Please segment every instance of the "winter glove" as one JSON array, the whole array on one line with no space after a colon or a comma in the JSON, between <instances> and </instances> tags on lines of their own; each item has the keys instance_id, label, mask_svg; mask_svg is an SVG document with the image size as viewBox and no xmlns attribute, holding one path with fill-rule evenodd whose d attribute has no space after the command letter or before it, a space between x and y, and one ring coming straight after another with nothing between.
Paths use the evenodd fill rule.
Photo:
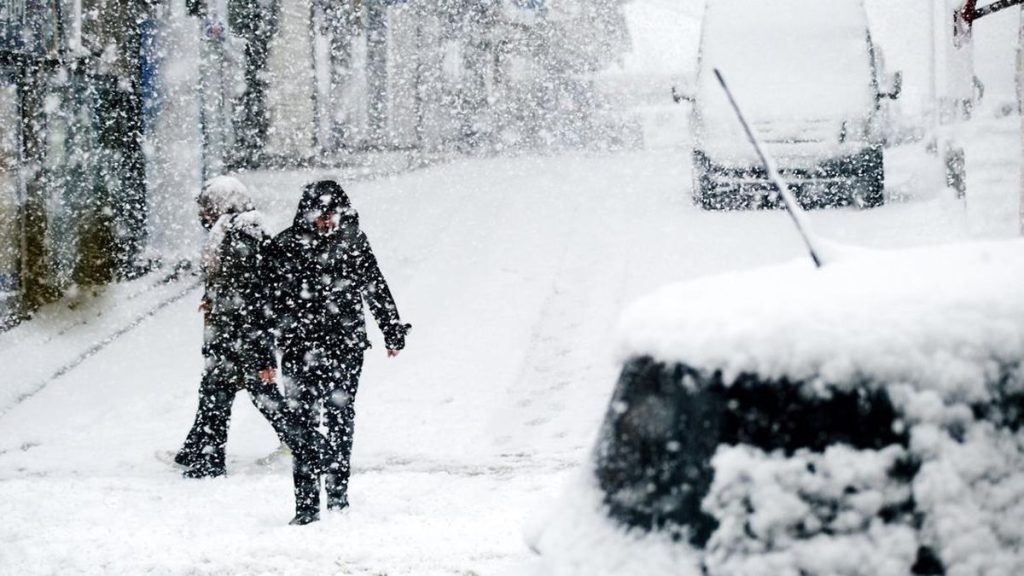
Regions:
<instances>
[{"instance_id":1,"label":"winter glove","mask_svg":"<svg viewBox=\"0 0 1024 576\"><path fill-rule=\"evenodd\" d=\"M411 324L394 323L388 326L384 331L385 342L388 350L402 350L405 346L405 337L411 329Z\"/></svg>"}]
</instances>

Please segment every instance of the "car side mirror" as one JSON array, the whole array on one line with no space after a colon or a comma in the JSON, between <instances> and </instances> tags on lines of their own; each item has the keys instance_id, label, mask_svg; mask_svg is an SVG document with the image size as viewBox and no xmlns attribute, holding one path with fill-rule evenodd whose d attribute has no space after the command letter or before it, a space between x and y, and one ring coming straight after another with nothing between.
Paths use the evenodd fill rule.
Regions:
<instances>
[{"instance_id":1,"label":"car side mirror","mask_svg":"<svg viewBox=\"0 0 1024 576\"><path fill-rule=\"evenodd\" d=\"M903 76L902 71L898 71L893 74L889 83L888 91L880 94L879 97L894 100L898 99L902 92Z\"/></svg>"},{"instance_id":2,"label":"car side mirror","mask_svg":"<svg viewBox=\"0 0 1024 576\"><path fill-rule=\"evenodd\" d=\"M681 93L678 91L676 86L672 86L672 98L675 103L680 103L684 101L688 102L692 104L695 100L694 96L690 94Z\"/></svg>"}]
</instances>

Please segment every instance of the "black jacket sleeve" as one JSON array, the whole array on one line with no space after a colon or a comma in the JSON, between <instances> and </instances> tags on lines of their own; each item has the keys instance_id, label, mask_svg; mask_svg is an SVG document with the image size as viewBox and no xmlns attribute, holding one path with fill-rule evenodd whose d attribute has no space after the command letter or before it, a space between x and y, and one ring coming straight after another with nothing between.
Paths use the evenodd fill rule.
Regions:
<instances>
[{"instance_id":1,"label":"black jacket sleeve","mask_svg":"<svg viewBox=\"0 0 1024 576\"><path fill-rule=\"evenodd\" d=\"M238 338L229 346L242 347L238 351L250 367L259 370L277 366L273 346L272 321L269 314L265 275L269 238L265 237L258 238L236 230L229 233L222 246L221 269L216 280L220 288L214 306L215 310L223 310L218 322L228 324L222 327L225 334L233 334L232 338Z\"/></svg>"},{"instance_id":2,"label":"black jacket sleeve","mask_svg":"<svg viewBox=\"0 0 1024 576\"><path fill-rule=\"evenodd\" d=\"M270 237L264 237L256 242L256 262L253 268L255 273L250 278L251 284L247 289L252 296L252 305L250 309L254 331L253 346L253 354L256 365L266 368L276 368L277 364L274 344L275 340L275 316L273 310L273 295L269 288L273 284L269 282L272 263L272 243Z\"/></svg>"},{"instance_id":3,"label":"black jacket sleeve","mask_svg":"<svg viewBox=\"0 0 1024 576\"><path fill-rule=\"evenodd\" d=\"M412 326L401 322L397 308L390 290L380 270L378 263L365 235L361 231L357 242L356 253L358 270L362 281L362 294L385 338L386 347L390 350L402 350L405 345L405 338Z\"/></svg>"},{"instance_id":4,"label":"black jacket sleeve","mask_svg":"<svg viewBox=\"0 0 1024 576\"><path fill-rule=\"evenodd\" d=\"M298 300L296 285L295 255L291 253L288 240L285 233L281 233L268 244L264 259L266 311L271 333L276 339L277 346L283 345L280 336L294 320L292 316Z\"/></svg>"}]
</instances>

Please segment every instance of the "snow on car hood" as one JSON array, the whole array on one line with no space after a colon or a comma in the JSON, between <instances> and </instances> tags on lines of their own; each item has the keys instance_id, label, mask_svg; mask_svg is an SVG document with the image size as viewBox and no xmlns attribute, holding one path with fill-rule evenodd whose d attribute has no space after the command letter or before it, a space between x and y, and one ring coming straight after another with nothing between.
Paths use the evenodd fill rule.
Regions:
<instances>
[{"instance_id":1,"label":"snow on car hood","mask_svg":"<svg viewBox=\"0 0 1024 576\"><path fill-rule=\"evenodd\" d=\"M885 252L859 252L817 271L809 260L780 266L713 277L664 288L629 307L621 322L622 351L625 356L650 356L666 362L684 362L700 370L722 371L727 383L742 373L756 373L765 378L787 378L837 387L866 378L874 382L903 383L935 391L945 398L960 398L970 402L985 402L990 393L985 384L998 369L1019 364L1024 356L1024 301L1019 292L1024 282L1024 240L999 243L982 243Z\"/></svg>"}]
</instances>

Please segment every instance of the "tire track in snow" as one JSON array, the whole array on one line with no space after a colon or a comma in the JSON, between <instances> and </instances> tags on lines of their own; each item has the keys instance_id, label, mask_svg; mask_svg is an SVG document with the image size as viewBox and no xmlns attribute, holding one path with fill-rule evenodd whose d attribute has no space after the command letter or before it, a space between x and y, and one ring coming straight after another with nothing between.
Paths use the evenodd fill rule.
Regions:
<instances>
[{"instance_id":1,"label":"tire track in snow","mask_svg":"<svg viewBox=\"0 0 1024 576\"><path fill-rule=\"evenodd\" d=\"M425 458L400 457L386 458L381 462L352 466L353 476L364 474L387 474L391 473L432 475L439 474L468 478L475 477L521 477L522 474L557 473L578 467L580 462L571 458L557 457L534 458L527 455L505 455L499 462L472 463ZM242 474L261 474L270 471L291 473L291 460L288 459L270 466L253 463L237 463L228 460L229 473Z\"/></svg>"},{"instance_id":2,"label":"tire track in snow","mask_svg":"<svg viewBox=\"0 0 1024 576\"><path fill-rule=\"evenodd\" d=\"M520 371L509 390L508 408L500 412L498 442L507 450L521 450L523 455L538 445L550 445L563 454L577 454L592 441L602 410L613 381L606 372L607 357L589 355L604 348L603 342L610 334L624 294L630 260L627 249L610 235L611 242L595 242L595 237L587 235L590 229L575 218L564 249L559 257L547 296L538 311L528 346L520 365ZM607 203L609 208L619 208L614 200Z\"/></svg>"}]
</instances>

